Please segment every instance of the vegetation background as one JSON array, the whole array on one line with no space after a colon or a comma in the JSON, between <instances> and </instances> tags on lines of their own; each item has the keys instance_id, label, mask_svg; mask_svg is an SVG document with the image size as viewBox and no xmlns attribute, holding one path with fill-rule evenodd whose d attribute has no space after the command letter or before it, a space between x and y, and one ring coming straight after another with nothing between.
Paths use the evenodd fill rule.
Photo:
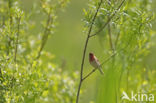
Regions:
<instances>
[{"instance_id":1,"label":"vegetation background","mask_svg":"<svg viewBox=\"0 0 156 103\"><path fill-rule=\"evenodd\" d=\"M65 8L56 13L57 17L57 21L54 26L56 26L54 31L53 29L51 35L48 39L43 52L40 59L36 61L32 58L36 57L39 45L41 42L41 37L45 27L41 25L46 21L47 14L42 12L40 3L36 0L28 0L16 1L18 6L24 13L20 15L23 19L23 23L21 27L21 36L19 36L19 41L21 37L21 42L20 42L23 48L28 48L29 50L25 52L22 52L22 48L19 47L19 52L17 55L17 64L14 60L14 56L11 54L15 52L13 49L15 47L16 43L11 47L12 52L8 55L6 55L7 48L5 43L8 41L5 35L7 32L15 34L18 32L14 29L18 26L18 19L13 20L15 25L10 30L9 19L9 14L5 15L7 7L9 0L0 0L1 18L1 25L3 20L3 12L6 19L6 25L8 24L5 29L1 26L1 34L0 41L1 39L0 50L1 59L0 67L2 70L2 74L0 88L0 103L66 103L74 103L76 98L79 80L80 68L82 56L86 35L84 31L84 9L88 9L88 4L89 0L72 0L69 2L66 0L67 4ZM130 77L129 81L129 93L132 89L137 92L139 87L144 86L145 91L148 90L156 95L156 40L155 32L156 28L156 22L152 22L153 26L150 29L149 33L153 35L150 39L152 46L148 50L148 55L142 57L142 62L139 62L139 64L133 68L134 76ZM113 88L116 88L113 83L113 74L112 71L107 71L107 68L113 68L110 62L104 66L106 73L111 74L112 78L105 78L108 80L104 80L100 73L96 72L85 82L82 87L82 91L80 95L80 103L104 103L104 101L107 103L115 103L116 94L114 94L116 90ZM90 40L88 47L86 58L87 58L84 67L86 73L93 69L87 60L88 58L88 54L90 51L94 52L100 61L104 61L108 57L110 53L108 53L109 49L108 42L106 45L106 40L107 36L102 35ZM152 6L151 11L156 12L156 7L155 9L156 2L155 0L151 1L150 5ZM148 79L141 79L147 71L148 73ZM127 83L126 79L123 79L123 89L125 88ZM130 81L134 81L135 76L136 76L138 80L136 84ZM30 43L34 43L36 46L31 47ZM136 68L142 68L138 72ZM106 83L108 83L108 87L105 87ZM118 99L120 96L122 94L118 94ZM14 40L18 40L17 39L16 35ZM25 25L29 27L25 29ZM133 75L132 71L129 75ZM121 63L121 60L118 60L118 62ZM27 17L28 14L31 17ZM126 78L126 72L124 78ZM17 15L20 14L18 11ZM135 1L131 1L135 3ZM8 60L8 58L12 58ZM104 88L108 90L102 89Z\"/></svg>"}]
</instances>

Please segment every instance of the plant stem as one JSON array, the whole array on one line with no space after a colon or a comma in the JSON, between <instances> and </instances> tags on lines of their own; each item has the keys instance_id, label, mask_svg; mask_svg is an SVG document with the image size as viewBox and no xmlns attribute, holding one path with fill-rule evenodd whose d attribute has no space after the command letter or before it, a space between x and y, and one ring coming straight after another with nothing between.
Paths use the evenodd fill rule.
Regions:
<instances>
[{"instance_id":1,"label":"plant stem","mask_svg":"<svg viewBox=\"0 0 156 103\"><path fill-rule=\"evenodd\" d=\"M80 103L79 102L80 91L82 84L82 79L80 79L78 90L77 94L76 103Z\"/></svg>"},{"instance_id":2,"label":"plant stem","mask_svg":"<svg viewBox=\"0 0 156 103\"><path fill-rule=\"evenodd\" d=\"M81 65L81 69L80 78L79 87L77 93L76 103L79 103L79 98L81 87L83 80L83 74L84 64L86 52L88 43L90 36L93 26L94 23L100 8L101 4L102 4L102 0L101 0L98 6L96 11L92 20L91 25L89 29L88 33L85 44L83 52L82 62Z\"/></svg>"},{"instance_id":3,"label":"plant stem","mask_svg":"<svg viewBox=\"0 0 156 103\"><path fill-rule=\"evenodd\" d=\"M36 60L40 58L41 54L42 51L48 39L49 33L49 27L52 22L52 18L50 12L49 12L46 26L44 32L42 39L41 45L39 49L38 56L37 54Z\"/></svg>"}]
</instances>

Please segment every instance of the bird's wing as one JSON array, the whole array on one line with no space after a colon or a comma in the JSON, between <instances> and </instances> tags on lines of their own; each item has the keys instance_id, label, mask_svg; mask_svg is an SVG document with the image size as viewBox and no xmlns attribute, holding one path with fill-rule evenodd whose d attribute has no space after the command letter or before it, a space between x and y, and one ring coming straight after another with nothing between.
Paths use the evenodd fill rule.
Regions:
<instances>
[{"instance_id":1,"label":"bird's wing","mask_svg":"<svg viewBox=\"0 0 156 103\"><path fill-rule=\"evenodd\" d=\"M99 66L100 64L100 63L98 59L94 56L94 57L97 62Z\"/></svg>"}]
</instances>

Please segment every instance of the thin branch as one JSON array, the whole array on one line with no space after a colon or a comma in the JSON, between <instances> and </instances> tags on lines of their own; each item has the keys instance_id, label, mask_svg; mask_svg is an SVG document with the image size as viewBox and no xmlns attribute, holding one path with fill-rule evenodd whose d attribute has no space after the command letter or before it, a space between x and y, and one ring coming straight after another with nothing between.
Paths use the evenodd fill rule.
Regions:
<instances>
[{"instance_id":1,"label":"thin branch","mask_svg":"<svg viewBox=\"0 0 156 103\"><path fill-rule=\"evenodd\" d=\"M102 4L102 0L101 1L101 2L100 2L96 12L91 23L91 25L89 29L88 34L85 45L83 55L81 67L81 78L83 78L83 68L85 57L87 47L89 39L92 29L94 23L97 16L97 14L99 11L101 4Z\"/></svg>"},{"instance_id":2,"label":"thin branch","mask_svg":"<svg viewBox=\"0 0 156 103\"><path fill-rule=\"evenodd\" d=\"M109 23L113 17L114 17L121 7L125 1L126 0L123 0L117 9L116 11L115 9L115 11L106 22L98 31L90 36L91 37L95 36L96 35L102 31Z\"/></svg>"},{"instance_id":3,"label":"thin branch","mask_svg":"<svg viewBox=\"0 0 156 103\"><path fill-rule=\"evenodd\" d=\"M100 8L102 3L102 0L99 2L99 4L96 11L92 20L91 25L89 29L88 33L85 44L83 54L81 66L81 72L80 77L80 81L77 93L76 103L80 102L79 101L79 99L80 91L83 79L83 70L85 57L88 43L90 36L93 26L94 23Z\"/></svg>"},{"instance_id":4,"label":"thin branch","mask_svg":"<svg viewBox=\"0 0 156 103\"><path fill-rule=\"evenodd\" d=\"M105 63L109 61L112 57L113 57L118 53L115 53L113 54L109 57L103 62L102 63L100 66L104 65ZM97 68L94 69L83 78L83 80L87 79L89 76L97 70Z\"/></svg>"},{"instance_id":5,"label":"thin branch","mask_svg":"<svg viewBox=\"0 0 156 103\"><path fill-rule=\"evenodd\" d=\"M46 25L42 39L41 45L39 49L38 55L37 55L36 59L39 59L41 55L41 53L47 41L49 34L48 30L49 32L49 26L52 22L53 19L52 18L50 12L49 12L47 21Z\"/></svg>"},{"instance_id":6,"label":"thin branch","mask_svg":"<svg viewBox=\"0 0 156 103\"><path fill-rule=\"evenodd\" d=\"M18 49L18 42L20 29L20 25L21 17L20 17L16 19L18 19L18 22L17 33L16 37L17 36L16 40L15 53L14 60L16 64L17 53Z\"/></svg>"}]
</instances>

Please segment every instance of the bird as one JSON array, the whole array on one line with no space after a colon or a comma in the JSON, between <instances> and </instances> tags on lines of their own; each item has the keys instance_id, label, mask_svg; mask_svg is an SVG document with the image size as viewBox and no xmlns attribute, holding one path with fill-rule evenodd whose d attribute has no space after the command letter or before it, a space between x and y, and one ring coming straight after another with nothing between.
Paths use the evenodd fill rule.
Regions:
<instances>
[{"instance_id":1,"label":"bird","mask_svg":"<svg viewBox=\"0 0 156 103\"><path fill-rule=\"evenodd\" d=\"M102 70L100 63L97 58L94 54L95 53L89 53L89 61L91 65L92 66L96 69L98 69L103 76L104 72Z\"/></svg>"}]
</instances>

